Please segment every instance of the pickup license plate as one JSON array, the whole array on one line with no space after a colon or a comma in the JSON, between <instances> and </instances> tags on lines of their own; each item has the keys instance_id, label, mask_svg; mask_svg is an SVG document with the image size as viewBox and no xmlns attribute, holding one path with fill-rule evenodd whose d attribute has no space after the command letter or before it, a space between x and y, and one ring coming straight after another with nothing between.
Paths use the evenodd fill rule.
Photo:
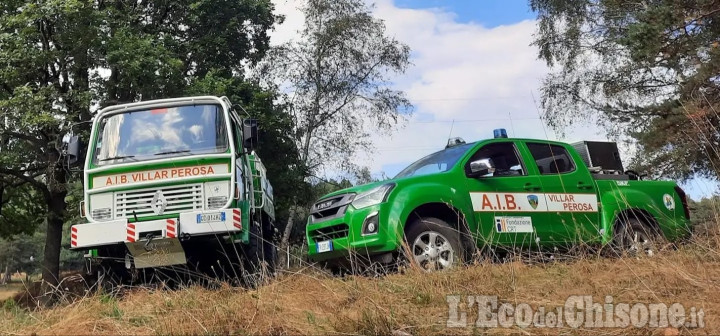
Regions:
<instances>
[{"instance_id":1,"label":"pickup license plate","mask_svg":"<svg viewBox=\"0 0 720 336\"><path fill-rule=\"evenodd\" d=\"M197 217L197 222L198 224L202 223L215 222L224 222L226 218L224 217L226 217L224 212L217 212L219 213L214 213L198 214Z\"/></svg>"},{"instance_id":2,"label":"pickup license plate","mask_svg":"<svg viewBox=\"0 0 720 336\"><path fill-rule=\"evenodd\" d=\"M333 250L333 247L332 240L328 240L326 241L322 241L317 243L316 247L317 253L328 252Z\"/></svg>"}]
</instances>

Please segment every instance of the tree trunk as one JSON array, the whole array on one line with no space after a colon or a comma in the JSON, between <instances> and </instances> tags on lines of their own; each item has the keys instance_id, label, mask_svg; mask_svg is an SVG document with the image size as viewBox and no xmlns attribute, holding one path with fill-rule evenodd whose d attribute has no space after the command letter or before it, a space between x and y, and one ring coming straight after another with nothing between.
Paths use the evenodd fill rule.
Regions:
<instances>
[{"instance_id":1,"label":"tree trunk","mask_svg":"<svg viewBox=\"0 0 720 336\"><path fill-rule=\"evenodd\" d=\"M11 279L11 274L9 266L9 264L8 263L5 267L5 270L3 274L2 279L0 279L0 284L6 284L10 283Z\"/></svg>"},{"instance_id":2,"label":"tree trunk","mask_svg":"<svg viewBox=\"0 0 720 336\"><path fill-rule=\"evenodd\" d=\"M55 286L59 283L59 269L62 235L62 231L66 206L65 198L67 194L66 184L67 182L67 175L65 170L61 163L52 168L54 168L49 176L48 189L45 195L45 199L48 211L46 219L47 225L42 274L43 283L48 285ZM63 162L60 159L60 153L53 152L54 155L50 155L51 162Z\"/></svg>"},{"instance_id":3,"label":"tree trunk","mask_svg":"<svg viewBox=\"0 0 720 336\"><path fill-rule=\"evenodd\" d=\"M289 209L288 220L285 227L281 241L279 247L279 253L280 257L279 265L286 265L288 260L287 260L287 255L285 252L289 245L289 241L292 231L294 225L295 207L295 201L293 201Z\"/></svg>"},{"instance_id":4,"label":"tree trunk","mask_svg":"<svg viewBox=\"0 0 720 336\"><path fill-rule=\"evenodd\" d=\"M59 282L59 269L61 246L62 237L63 217L65 209L65 192L53 193L52 194L48 209L46 237L44 251L43 270L42 275L43 281L50 285L56 286Z\"/></svg>"}]
</instances>

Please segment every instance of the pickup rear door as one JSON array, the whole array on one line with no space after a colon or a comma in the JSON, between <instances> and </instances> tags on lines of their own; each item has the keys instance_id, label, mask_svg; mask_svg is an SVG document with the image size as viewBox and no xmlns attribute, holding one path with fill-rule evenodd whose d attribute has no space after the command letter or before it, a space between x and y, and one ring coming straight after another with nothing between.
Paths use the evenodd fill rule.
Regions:
<instances>
[{"instance_id":1,"label":"pickup rear door","mask_svg":"<svg viewBox=\"0 0 720 336\"><path fill-rule=\"evenodd\" d=\"M463 165L467 175L469 171L470 162L481 161L489 164L495 171L480 177L465 177L465 184L470 197L479 231L478 238L478 244L483 245L488 244L514 247L531 246L535 245L535 224L545 209L544 199L539 197L538 191L540 187L539 176L528 174L526 165L522 160L516 141L506 139L502 140L498 139L479 147Z\"/></svg>"},{"instance_id":2,"label":"pickup rear door","mask_svg":"<svg viewBox=\"0 0 720 336\"><path fill-rule=\"evenodd\" d=\"M529 155L528 161L531 174L537 174L547 208L544 218L540 220L541 225L537 225L538 235L543 242L558 243L564 243L593 242L600 238L599 229L599 218L597 188L594 179L577 154L564 146L550 143L526 141L524 144Z\"/></svg>"}]
</instances>

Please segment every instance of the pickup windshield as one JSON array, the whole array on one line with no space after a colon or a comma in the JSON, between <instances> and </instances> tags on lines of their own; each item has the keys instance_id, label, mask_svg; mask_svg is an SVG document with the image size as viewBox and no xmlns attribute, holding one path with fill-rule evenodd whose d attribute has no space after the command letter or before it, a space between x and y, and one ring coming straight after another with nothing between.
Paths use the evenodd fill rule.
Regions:
<instances>
[{"instance_id":1,"label":"pickup windshield","mask_svg":"<svg viewBox=\"0 0 720 336\"><path fill-rule=\"evenodd\" d=\"M416 176L444 172L452 168L461 157L465 153L474 145L470 143L449 148L429 155L411 164L394 177L398 178Z\"/></svg>"},{"instance_id":2,"label":"pickup windshield","mask_svg":"<svg viewBox=\"0 0 720 336\"><path fill-rule=\"evenodd\" d=\"M102 119L98 125L98 137L95 146L93 162L97 165L103 165L147 160L171 157L225 152L229 145L229 141L224 118L223 109L218 105L194 105L135 111L111 115Z\"/></svg>"}]
</instances>

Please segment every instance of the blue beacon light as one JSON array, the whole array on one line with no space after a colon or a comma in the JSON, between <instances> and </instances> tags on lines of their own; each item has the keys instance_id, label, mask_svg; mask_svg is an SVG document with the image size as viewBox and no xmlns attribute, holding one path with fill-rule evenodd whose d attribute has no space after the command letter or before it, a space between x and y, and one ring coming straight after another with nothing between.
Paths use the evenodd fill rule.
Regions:
<instances>
[{"instance_id":1,"label":"blue beacon light","mask_svg":"<svg viewBox=\"0 0 720 336\"><path fill-rule=\"evenodd\" d=\"M493 130L494 138L508 138L506 129L502 128L498 129Z\"/></svg>"}]
</instances>

